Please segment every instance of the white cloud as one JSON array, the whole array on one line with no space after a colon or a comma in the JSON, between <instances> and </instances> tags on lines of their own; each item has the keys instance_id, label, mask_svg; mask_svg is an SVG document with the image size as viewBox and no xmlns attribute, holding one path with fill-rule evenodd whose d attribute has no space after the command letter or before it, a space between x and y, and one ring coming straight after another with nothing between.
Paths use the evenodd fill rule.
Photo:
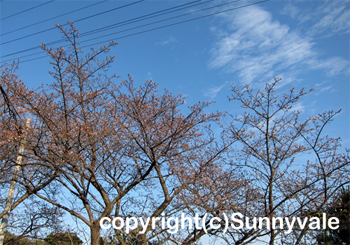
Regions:
<instances>
[{"instance_id":1,"label":"white cloud","mask_svg":"<svg viewBox=\"0 0 350 245\"><path fill-rule=\"evenodd\" d=\"M204 95L209 97L212 98L212 99L216 97L217 93L223 89L227 83L226 81L223 85L216 87L211 88L207 90L204 94Z\"/></svg>"},{"instance_id":2,"label":"white cloud","mask_svg":"<svg viewBox=\"0 0 350 245\"><path fill-rule=\"evenodd\" d=\"M332 87L333 86L329 86L322 88L320 91L320 93L326 91L330 90Z\"/></svg>"},{"instance_id":3,"label":"white cloud","mask_svg":"<svg viewBox=\"0 0 350 245\"><path fill-rule=\"evenodd\" d=\"M173 43L177 43L178 42L177 39L172 36L169 37L169 38L164 41L156 43L162 45L167 45Z\"/></svg>"},{"instance_id":4,"label":"white cloud","mask_svg":"<svg viewBox=\"0 0 350 245\"><path fill-rule=\"evenodd\" d=\"M307 67L314 69L325 69L328 75L335 75L345 70L349 65L349 61L339 57L334 57L327 60L320 60L318 53L313 49L314 44L311 38L306 37L295 31L291 31L289 27L273 20L270 13L258 7L254 6L240 10L230 15L229 14L223 15L228 24L228 30L224 36L221 34L215 46L212 50L213 58L210 63L211 68L222 68L227 72L233 72L237 74L240 80L244 83L251 83L257 80L268 80L288 67L288 75L293 76L301 70Z\"/></svg>"},{"instance_id":5,"label":"white cloud","mask_svg":"<svg viewBox=\"0 0 350 245\"><path fill-rule=\"evenodd\" d=\"M283 10L283 13L288 15L293 18L299 21L300 24L308 23L309 24L304 26L310 35L318 35L329 36L337 34L348 33L350 32L350 0L337 0L299 1L293 1L295 0L289 2Z\"/></svg>"},{"instance_id":6,"label":"white cloud","mask_svg":"<svg viewBox=\"0 0 350 245\"><path fill-rule=\"evenodd\" d=\"M305 110L305 106L300 102L297 102L299 103L294 104L292 108L292 110L297 111L303 112Z\"/></svg>"},{"instance_id":7,"label":"white cloud","mask_svg":"<svg viewBox=\"0 0 350 245\"><path fill-rule=\"evenodd\" d=\"M283 14L291 16L292 18L296 18L298 17L300 13L300 9L298 8L294 5L290 3L286 4L282 11Z\"/></svg>"},{"instance_id":8,"label":"white cloud","mask_svg":"<svg viewBox=\"0 0 350 245\"><path fill-rule=\"evenodd\" d=\"M327 71L326 74L326 75L331 76L341 73L343 71L349 73L349 61L344 59L340 57L333 57L328 59L320 61L321 60L311 60L309 63L310 67L314 69L323 69Z\"/></svg>"},{"instance_id":9,"label":"white cloud","mask_svg":"<svg viewBox=\"0 0 350 245\"><path fill-rule=\"evenodd\" d=\"M323 15L321 19L315 24L313 28L315 32L323 32L331 30L331 32L335 33L344 32L348 33L350 29L349 26L350 26L349 9L345 6L346 2L344 1L331 1L332 4L324 8L322 8L322 12L321 12Z\"/></svg>"}]
</instances>

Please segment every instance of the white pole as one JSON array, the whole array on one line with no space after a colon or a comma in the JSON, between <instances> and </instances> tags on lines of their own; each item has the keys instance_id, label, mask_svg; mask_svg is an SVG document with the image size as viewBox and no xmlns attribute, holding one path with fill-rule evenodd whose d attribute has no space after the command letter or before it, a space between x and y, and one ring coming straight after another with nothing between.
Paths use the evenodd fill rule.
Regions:
<instances>
[{"instance_id":1,"label":"white pole","mask_svg":"<svg viewBox=\"0 0 350 245\"><path fill-rule=\"evenodd\" d=\"M7 198L6 199L6 203L4 211L4 216L3 216L0 228L0 245L3 245L6 230L9 216L11 209L13 198L15 192L16 182L21 167L25 144L26 144L26 140L28 129L30 125L30 118L27 118L26 122L26 126L24 130L24 136L22 140L21 141L19 150L18 155L16 161L16 166L15 166L10 186Z\"/></svg>"}]
</instances>

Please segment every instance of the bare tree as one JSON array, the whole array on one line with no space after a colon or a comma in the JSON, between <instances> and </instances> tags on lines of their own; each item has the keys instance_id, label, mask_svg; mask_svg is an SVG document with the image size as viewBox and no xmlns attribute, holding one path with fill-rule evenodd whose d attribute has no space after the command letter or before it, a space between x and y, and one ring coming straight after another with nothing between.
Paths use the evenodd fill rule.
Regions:
<instances>
[{"instance_id":1,"label":"bare tree","mask_svg":"<svg viewBox=\"0 0 350 245\"><path fill-rule=\"evenodd\" d=\"M157 84L149 80L139 87L135 85L132 77L116 86L114 74L110 77L100 74L113 62L113 56L103 60L98 59L99 55L108 51L115 43L101 47L84 56L77 42L78 32L71 23L69 31L59 27L71 46L66 50L61 47L55 50L42 45L50 56L54 69L51 73L55 82L39 91L17 94L32 116L35 128L30 146L39 165L45 167L47 173L56 173L54 181L45 188L34 193L37 197L65 211L89 227L91 244L98 244L100 236L100 218L115 216L126 218L131 216L148 218L157 217L164 212L167 216L184 208L175 204L181 193L206 171L210 171L209 167L227 147L215 144L209 123L219 121L220 113L205 113L204 109L209 106L209 102L200 102L187 108L188 113L183 115L178 108L186 103L182 95L176 96L165 90L162 94L157 91ZM157 224L157 229L152 229L150 223L143 234L139 233L134 236L140 244L180 240L182 238L171 235ZM134 235L116 229L115 238L121 244L126 244Z\"/></svg>"},{"instance_id":2,"label":"bare tree","mask_svg":"<svg viewBox=\"0 0 350 245\"><path fill-rule=\"evenodd\" d=\"M231 121L225 131L231 140L239 142L230 150L232 169L241 171L249 181L249 187L257 194L251 196L240 209L244 217L269 217L270 221L275 217L309 217L315 215L329 202L338 189L349 182L349 158L344 154L340 152L340 138L333 138L329 136L323 136L325 128L340 111L331 111L315 116L311 116L306 119L301 119L301 112L293 109L293 105L303 96L309 93L303 89L298 92L293 88L286 94L280 96L276 93L275 89L280 79L275 78L274 82L266 85L264 91L253 92L248 85L242 88L231 88L234 94L229 100L239 101L246 112L239 116L231 116ZM304 228L296 226L294 232L289 235L285 235L283 229L253 229L244 229L232 231L230 243L245 244L262 237L269 237L269 244L274 244L278 241L293 244L300 244L301 240L309 232L307 224Z\"/></svg>"}]
</instances>

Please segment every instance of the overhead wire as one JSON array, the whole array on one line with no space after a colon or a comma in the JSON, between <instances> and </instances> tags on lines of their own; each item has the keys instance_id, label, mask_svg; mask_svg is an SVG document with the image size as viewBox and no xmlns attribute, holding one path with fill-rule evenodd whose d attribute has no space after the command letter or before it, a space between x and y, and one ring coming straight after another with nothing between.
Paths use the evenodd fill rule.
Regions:
<instances>
[{"instance_id":1,"label":"overhead wire","mask_svg":"<svg viewBox=\"0 0 350 245\"><path fill-rule=\"evenodd\" d=\"M146 30L130 34L122 36L107 40L100 41L92 44L90 44L80 47L81 49L83 48L90 47L95 45L120 39L140 34L160 29L180 24L200 19L219 14L231 11L250 6L258 4L269 1L270 0L264 0L260 1L244 5L228 9L201 16L190 19L185 20L174 23L169 24L158 27L153 28ZM47 57L46 55L44 56L37 57L26 60L20 62L23 63L43 58ZM8 61L3 61L6 62Z\"/></svg>"},{"instance_id":2,"label":"overhead wire","mask_svg":"<svg viewBox=\"0 0 350 245\"><path fill-rule=\"evenodd\" d=\"M113 11L136 4L145 1L143 0L138 0L138 1L126 4L118 7L101 12L96 14L81 18L72 22L77 22L90 18L103 14ZM0 44L1 45L3 45L29 37L36 35L52 30L56 29L56 27L53 27L30 34L14 39L1 43ZM63 24L63 26L67 25L68 24Z\"/></svg>"},{"instance_id":3,"label":"overhead wire","mask_svg":"<svg viewBox=\"0 0 350 245\"><path fill-rule=\"evenodd\" d=\"M183 14L175 16L160 20L145 24L134 27L111 33L96 37L81 41L80 43L84 43L85 42L94 40L108 36L128 31L139 28L155 24L166 21L181 17L204 11L214 8L237 2L242 0L235 0L231 1L213 6L198 10Z\"/></svg>"},{"instance_id":4,"label":"overhead wire","mask_svg":"<svg viewBox=\"0 0 350 245\"><path fill-rule=\"evenodd\" d=\"M169 8L158 11L141 16L129 19L129 20L118 22L114 24L103 27L101 29L105 30L105 28L110 28L108 27L114 26L114 28L129 24L130 24L144 20L151 18L158 17L158 16L181 10L210 2L214 0L209 0L202 2L200 1L202 0L196 0L191 2L184 4L179 5ZM11 56L17 54L41 48L38 46L34 46L36 47L33 47L18 51L8 54L1 56L0 58L3 58ZM80 37L89 36L87 35L95 34L98 29L95 29L84 33L80 33ZM66 42L66 40L59 39L51 42L46 43L46 45L51 45L63 42ZM193 5L184 7L184 6L189 4ZM23 56L21 57L26 57L31 55L25 55L27 56ZM195 5L191 3L196 3ZM201 2L199 3L196 2Z\"/></svg>"},{"instance_id":5,"label":"overhead wire","mask_svg":"<svg viewBox=\"0 0 350 245\"><path fill-rule=\"evenodd\" d=\"M162 15L171 13L177 11L204 4L212 1L214 0L209 0L202 2L202 0L197 0L188 3L179 5L169 8L158 11L148 14L117 23L100 28L95 29L81 34L81 36L85 36L93 34L111 29L122 26L128 24L134 23L139 21L144 20L151 18L157 17ZM189 4L194 4L192 5ZM191 5L189 6L186 5Z\"/></svg>"},{"instance_id":6,"label":"overhead wire","mask_svg":"<svg viewBox=\"0 0 350 245\"><path fill-rule=\"evenodd\" d=\"M106 40L83 46L80 48L85 48L91 46L99 44L102 42L109 42L114 40L115 39L119 39L128 37L156 30L175 25L185 23L187 22L196 20L211 16L218 14L223 13L234 10L242 8L269 1L270 0L263 0L261 1L236 7L228 9L213 13L197 17L190 19L185 20L174 23L168 24L163 26L157 27L142 31L126 35L115 38L108 40ZM235 1L239 1L241 0L237 0Z\"/></svg>"},{"instance_id":7,"label":"overhead wire","mask_svg":"<svg viewBox=\"0 0 350 245\"><path fill-rule=\"evenodd\" d=\"M190 21L200 18L201 18L213 15L213 14L212 14L208 14L210 15L207 15L191 19L174 23L166 25L160 27L152 28L147 30L134 33L118 37L116 38L118 39L119 39L139 34L170 26ZM167 18L169 19L166 19L155 22L150 23L136 27L131 28L114 33L113 34L119 33L122 32L140 27L164 21L165 20L171 19L172 18ZM103 42L112 41L114 38L112 40L108 40L102 41L84 46L81 48L84 48L91 45L95 45L100 43ZM41 52L39 52L23 56L16 58L22 58L39 54L43 52L42 50ZM252 4L248 4L246 5L235 8L232 8L226 11L226 9L224 12L230 11L235 9L252 5ZM96 38L86 40L79 42L81 43L89 41L100 38L102 37L98 37ZM224 4L220 4L209 8L217 7L222 5ZM209 9L207 8L204 9L195 11L196 12L197 12ZM241 0L230 1L229 3L240 1ZM264 0L266 1L256 2L258 3L265 2L269 0ZM222 12L220 12L216 12L214 14L218 14ZM191 12L192 14L195 12ZM62 46L64 47L68 46L66 45L67 46ZM188 15L186 14L185 14L183 15ZM41 57L46 57L44 56L43 56ZM5 61L3 62L8 62L6 61ZM252 3L255 4L257 3Z\"/></svg>"},{"instance_id":8,"label":"overhead wire","mask_svg":"<svg viewBox=\"0 0 350 245\"><path fill-rule=\"evenodd\" d=\"M41 24L48 21L64 16L72 13L77 12L82 10L105 2L109 0L104 0L93 4L88 5L84 7L67 12L63 14L58 15L44 20L31 24L8 32L0 34L0 37L14 32L28 28L36 25ZM1 0L3 1L5 0Z\"/></svg>"},{"instance_id":9,"label":"overhead wire","mask_svg":"<svg viewBox=\"0 0 350 245\"><path fill-rule=\"evenodd\" d=\"M42 6L50 3L55 1L56 0L51 0L46 2L35 6L24 10L19 12L6 17L0 19L0 21L3 21L4 20L12 17L23 13L31 10Z\"/></svg>"}]
</instances>

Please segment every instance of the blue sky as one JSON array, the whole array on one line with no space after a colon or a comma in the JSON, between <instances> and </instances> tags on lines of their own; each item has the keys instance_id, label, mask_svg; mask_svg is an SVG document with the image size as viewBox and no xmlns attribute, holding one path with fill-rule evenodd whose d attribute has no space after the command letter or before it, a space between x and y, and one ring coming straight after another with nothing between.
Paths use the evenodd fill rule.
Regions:
<instances>
[{"instance_id":1,"label":"blue sky","mask_svg":"<svg viewBox=\"0 0 350 245\"><path fill-rule=\"evenodd\" d=\"M51 28L56 24L64 24L67 20L74 21L81 34L113 24L179 5L192 6L175 12L122 26L80 38L82 46L98 42L104 44L113 39L119 44L111 50L110 54L116 57L108 72L117 74L122 79L126 79L128 73L133 76L136 83L140 84L149 79L159 83L160 89L166 88L175 94L181 93L187 96L187 106L201 100L217 101L210 109L214 110L227 111L233 114L241 114L239 104L229 103L227 97L230 93L230 86L242 86L249 84L256 89L262 88L266 82L272 82L274 76L282 78L279 88L282 92L292 87L314 89L315 91L298 102L294 108L301 110L305 117L329 110L343 110L326 130L332 137L343 137L343 147L350 147L350 99L349 77L350 59L350 1L342 0L325 1L321 0L272 0L247 7L240 7L257 1L239 1L203 11L191 13L198 10L229 2L229 1L210 1L148 0L140 2L112 0L103 2L75 0L33 1L2 0L0 4L1 11L0 48L1 63L20 58L20 68L17 72L28 86L34 88L43 83L51 83L49 59L45 58L27 61L29 59L39 57L45 54L21 57L41 51L38 49L9 56L10 54L63 38L58 30L51 30L15 41L10 41L18 38ZM242 8L175 25L174 23L237 7ZM187 15L142 27L138 26L183 14ZM124 5L131 5L83 20L79 20ZM170 24L171 26L135 35L134 33ZM120 31L118 33L90 41L84 40ZM85 9L56 18L53 17L84 7ZM33 26L16 31L15 30L33 24ZM124 38L117 38L125 35L132 35Z\"/></svg>"},{"instance_id":2,"label":"blue sky","mask_svg":"<svg viewBox=\"0 0 350 245\"><path fill-rule=\"evenodd\" d=\"M242 86L249 84L256 89L262 88L266 82L272 82L274 76L283 78L278 88L282 92L293 87L310 89L314 87L315 91L298 102L294 108L303 111L304 117L330 110L343 110L326 131L333 137L339 136L343 137L343 146L349 148L350 130L349 102L350 94L349 81L350 53L349 37L350 27L350 1L341 0L323 1L300 0L296 1L282 0L272 0L256 4L253 0L238 1L228 4L229 0L221 1L181 1L177 0L169 1L152 0L140 1L121 1L117 0L103 1L30 1L2 0L1 11L0 61L9 63L16 58L20 60L18 73L29 88L33 88L53 81L48 72L51 68L48 58L32 59L45 55L45 53L34 54L40 52L39 45L62 39L62 34L54 28L55 24L65 24L67 20L74 21L81 34L80 42L83 47L95 43L106 44L109 39L120 43L109 52L116 57L108 72L120 76L119 80L126 79L129 73L133 76L136 83L140 84L149 79L159 83L160 88L166 88L175 94L181 93L187 96L187 105L191 105L199 100L217 101L210 109L238 114L242 113L237 103L227 102L231 86ZM166 9L176 10L177 5L180 10L90 35L84 36L88 31L101 29L108 26ZM179 24L172 24L226 10L237 8L238 9ZM9 55L29 48L38 48L27 52ZM31 35L44 30L49 30L35 35ZM148 31L159 26L158 30ZM118 38L126 35L132 35L124 38ZM63 42L53 46L67 44ZM85 41L91 38L97 38L90 41ZM161 22L146 25L156 21Z\"/></svg>"},{"instance_id":3,"label":"blue sky","mask_svg":"<svg viewBox=\"0 0 350 245\"><path fill-rule=\"evenodd\" d=\"M101 2L95 1L30 1L4 0L1 3L1 24L0 49L1 63L20 58L20 68L17 72L28 86L33 88L43 83L50 83L52 80L48 74L50 67L48 58L26 61L44 55L44 53L23 57L39 51L39 49L8 56L7 55L46 43L62 39L62 35L55 29L24 38L21 37L52 28L57 24L64 24L67 20L74 21L82 36L80 40L83 46L99 42L103 44L112 39L120 43L109 53L117 58L108 72L118 74L121 79L126 79L128 74L132 75L138 84L149 78L176 94L181 93L187 96L188 106L199 100L217 101L211 108L239 114L238 104L228 103L227 97L230 93L230 85L241 86L248 83L254 88L260 88L267 82L271 82L274 76L283 78L280 86L282 91L291 87L305 87L317 90L296 105L307 116L327 110L343 110L334 123L336 133L343 137L345 146L349 146L349 58L350 2L345 0L317 1L306 0L302 1L272 0L195 20L135 35L138 32L254 3L252 0L239 1L203 11L198 10L229 2L225 1L120 1L114 0ZM111 29L91 35L83 37L84 33L179 5L183 5L181 10ZM175 18L141 27L137 27L171 17ZM84 40L91 38L96 38L102 35L109 36L89 41ZM132 36L121 38L118 37L131 34ZM177 18L174 17L182 14L188 14ZM22 28L33 24L30 28Z\"/></svg>"},{"instance_id":4,"label":"blue sky","mask_svg":"<svg viewBox=\"0 0 350 245\"><path fill-rule=\"evenodd\" d=\"M217 101L211 106L212 110L226 111L235 114L240 114L239 104L227 101L231 86L242 86L249 84L256 89L262 88L266 82L272 82L274 76L281 77L280 92L293 87L317 90L296 104L296 109L300 109L305 117L326 111L343 109L341 113L327 130L331 136L342 136L344 147L350 147L350 118L349 114L350 82L349 78L350 56L350 1L340 0L325 1L321 0L272 0L259 3L253 0L231 1L215 1L198 0L186 1L174 0L164 1L158 0L96 1L64 0L30 1L2 0L1 5L0 61L9 63L19 58L21 67L17 72L28 86L34 88L43 83L51 83L52 79L48 73L51 68L48 58L39 58L46 55L37 47L42 43L62 40L62 34L54 28L55 24L64 24L68 21L74 21L81 34L80 43L84 46L107 44L110 39L120 43L109 52L116 57L108 72L117 74L121 80L127 78L127 74L131 74L137 83L141 84L146 80L151 79L160 84L160 88L166 88L175 94L181 93L187 96L187 106L200 100ZM90 35L83 34L119 23L119 26ZM135 18L156 12L158 16L137 21ZM170 8L172 12L161 15L161 11ZM195 18L199 19L182 23L174 24ZM37 48L29 51L21 52L30 48ZM234 10L216 14L229 9ZM52 46L67 44L63 42ZM204 18L198 18L206 15L212 15ZM134 22L127 24L128 19Z\"/></svg>"}]
</instances>

